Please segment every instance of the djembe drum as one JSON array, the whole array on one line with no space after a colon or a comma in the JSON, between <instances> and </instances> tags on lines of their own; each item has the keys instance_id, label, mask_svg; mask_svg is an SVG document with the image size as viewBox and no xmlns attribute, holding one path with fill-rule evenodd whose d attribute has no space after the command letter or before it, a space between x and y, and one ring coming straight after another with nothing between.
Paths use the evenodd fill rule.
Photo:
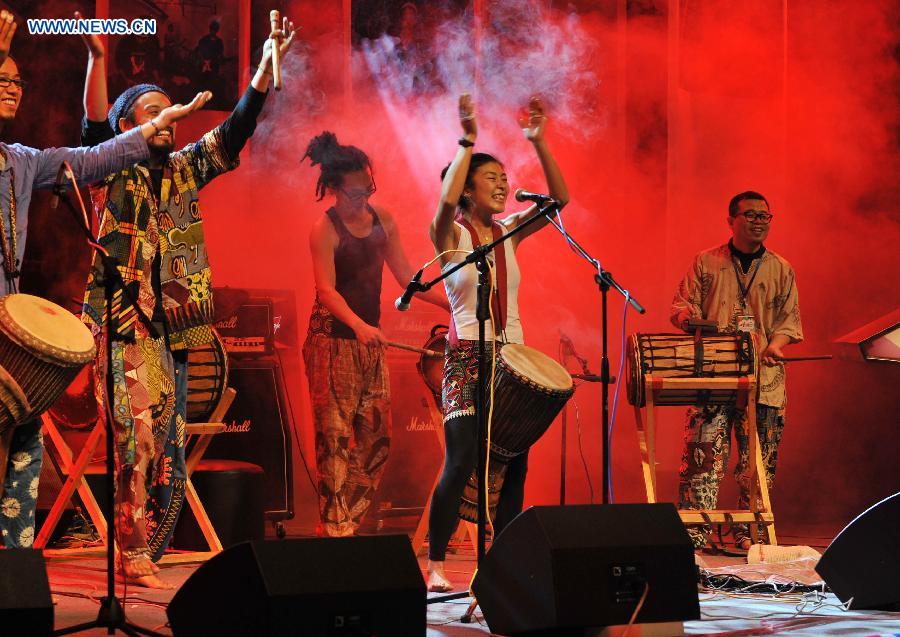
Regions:
<instances>
[{"instance_id":1,"label":"djembe drum","mask_svg":"<svg viewBox=\"0 0 900 637\"><path fill-rule=\"evenodd\" d=\"M488 474L488 507L493 520L504 478L507 464L514 458L528 450L546 431L574 392L572 378L564 367L548 356L533 348L520 344L505 344L497 354L497 367L494 380L494 401L490 451L491 458ZM473 522L477 519L477 478L474 471L467 483L458 514L462 519Z\"/></svg>"},{"instance_id":2,"label":"djembe drum","mask_svg":"<svg viewBox=\"0 0 900 637\"><path fill-rule=\"evenodd\" d=\"M11 429L35 418L49 408L95 354L95 343L90 331L76 316L58 305L42 298L25 294L11 294L0 299L0 435L5 444L0 445L0 489L5 468Z\"/></svg>"},{"instance_id":3,"label":"djembe drum","mask_svg":"<svg viewBox=\"0 0 900 637\"><path fill-rule=\"evenodd\" d=\"M188 350L187 389L187 398L186 413L188 422L203 422L208 420L219 403L227 386L228 376L228 359L224 344L217 331L213 330L214 340L207 344Z\"/></svg>"}]
</instances>

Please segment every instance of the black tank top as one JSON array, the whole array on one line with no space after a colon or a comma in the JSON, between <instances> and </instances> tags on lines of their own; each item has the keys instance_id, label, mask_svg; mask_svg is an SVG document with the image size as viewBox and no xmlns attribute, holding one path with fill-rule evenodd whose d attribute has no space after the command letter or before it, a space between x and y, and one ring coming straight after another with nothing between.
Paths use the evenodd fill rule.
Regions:
<instances>
[{"instance_id":1,"label":"black tank top","mask_svg":"<svg viewBox=\"0 0 900 637\"><path fill-rule=\"evenodd\" d=\"M372 208L367 208L372 217L372 229L368 236L361 238L353 236L343 223L333 207L326 212L339 237L339 243L334 253L336 288L356 315L368 324L377 327L380 323L380 300L384 259L387 242L387 235L377 215ZM341 338L356 338L355 332L348 326L334 317L332 325L331 336Z\"/></svg>"}]
</instances>

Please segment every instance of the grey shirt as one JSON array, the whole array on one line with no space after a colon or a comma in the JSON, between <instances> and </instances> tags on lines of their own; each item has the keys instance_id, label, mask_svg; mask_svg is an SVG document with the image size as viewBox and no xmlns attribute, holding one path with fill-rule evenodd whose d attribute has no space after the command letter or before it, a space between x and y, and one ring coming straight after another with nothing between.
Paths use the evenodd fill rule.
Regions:
<instances>
[{"instance_id":1,"label":"grey shirt","mask_svg":"<svg viewBox=\"0 0 900 637\"><path fill-rule=\"evenodd\" d=\"M37 149L19 144L0 143L0 211L6 237L10 236L11 223L10 210L10 181L13 171L15 175L14 191L16 202L17 263L21 264L24 254L28 224L28 214L32 191L36 189L49 189L53 187L62 161L68 161L80 186L98 181L112 173L149 158L149 150L139 126L131 130L94 147ZM13 292L0 266L0 297Z\"/></svg>"}]
</instances>

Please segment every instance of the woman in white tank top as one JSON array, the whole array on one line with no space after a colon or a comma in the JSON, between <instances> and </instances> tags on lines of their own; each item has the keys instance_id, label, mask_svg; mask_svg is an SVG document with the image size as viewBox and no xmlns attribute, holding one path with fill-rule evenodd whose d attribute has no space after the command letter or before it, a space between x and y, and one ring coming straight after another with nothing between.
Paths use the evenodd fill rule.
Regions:
<instances>
[{"instance_id":1,"label":"woman in white tank top","mask_svg":"<svg viewBox=\"0 0 900 637\"><path fill-rule=\"evenodd\" d=\"M445 439L445 458L441 477L432 497L429 521L428 589L432 591L447 591L452 588L443 570L446 546L455 527L460 498L477 459L477 425L474 415L474 398L477 381L477 321L475 317L475 290L477 275L475 268L466 266L444 281L453 313L444 370L443 400ZM489 243L536 215L537 207L533 206L495 221L495 216L504 214L510 190L503 164L490 154L473 152L477 131L473 101L467 93L459 98L459 117L463 132L455 158L443 172L441 197L430 230L431 239L438 253L454 250L471 251L474 246ZM495 290L492 300L495 322L487 321L486 337L504 343L523 343L523 332L518 310L519 267L514 254L519 243L549 222L542 220L533 224L493 251ZM546 118L541 100L532 97L528 109L528 117L520 122L525 138L532 143L544 171L549 194L564 205L568 200L567 186L544 138ZM527 457L525 452L509 463L494 522L495 534L522 510ZM444 269L464 258L463 254L450 252L441 259Z\"/></svg>"}]
</instances>

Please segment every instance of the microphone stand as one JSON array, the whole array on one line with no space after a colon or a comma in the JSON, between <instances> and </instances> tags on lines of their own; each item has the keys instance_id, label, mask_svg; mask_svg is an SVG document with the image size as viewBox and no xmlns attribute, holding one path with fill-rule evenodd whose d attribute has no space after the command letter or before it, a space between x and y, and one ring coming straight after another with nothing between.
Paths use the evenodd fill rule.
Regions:
<instances>
[{"instance_id":1,"label":"microphone stand","mask_svg":"<svg viewBox=\"0 0 900 637\"><path fill-rule=\"evenodd\" d=\"M567 425L568 403L564 407L561 414L561 445L560 468L560 505L564 506L566 502L567 447ZM570 356L576 359L582 367L582 373L574 373L570 374L573 379L581 380L587 382L601 382L601 377L592 373L588 367L587 361L579 356L572 346L571 354L567 355L561 355L561 363L565 366L566 359ZM573 389L577 390L577 386Z\"/></svg>"},{"instance_id":2,"label":"microphone stand","mask_svg":"<svg viewBox=\"0 0 900 637\"><path fill-rule=\"evenodd\" d=\"M105 376L106 394L106 490L106 502L104 512L107 528L107 593L100 601L100 607L97 618L93 621L55 630L53 636L65 635L95 628L107 628L107 634L112 635L117 630L131 636L163 637L163 635L127 621L123 604L115 595L115 581L114 577L116 532L114 509L115 487L113 408L114 384L112 370L112 302L116 287L122 290L124 299L135 309L140 320L147 328L152 338L159 338L159 334L124 283L116 259L94 240L89 227L89 221L76 185L76 192L83 211L79 214L61 183L54 187L54 195L59 197L75 217L80 230L84 233L91 248L97 252L101 259L102 271L97 273L103 281L106 307L106 361L107 367Z\"/></svg>"},{"instance_id":3,"label":"microphone stand","mask_svg":"<svg viewBox=\"0 0 900 637\"><path fill-rule=\"evenodd\" d=\"M604 269L598 260L594 258L566 232L561 222L548 216L549 221L562 235L574 252L586 260L596 272L593 277L600 290L602 299L601 311L602 321L602 349L600 379L602 386L602 459L603 472L602 489L602 504L609 504L610 451L609 412L609 386L618 380L610 375L608 352L608 308L607 299L610 288L616 289L636 311L643 315L647 310L617 283L610 272Z\"/></svg>"},{"instance_id":4,"label":"microphone stand","mask_svg":"<svg viewBox=\"0 0 900 637\"><path fill-rule=\"evenodd\" d=\"M489 318L490 304L489 294L491 284L487 256L495 247L545 217L552 222L550 214L558 210L559 203L552 199L542 209L539 205L536 214L495 241L475 248L464 259L433 280L423 283L414 279L407 285L407 292L415 293L428 291L435 285L467 265L474 263L479 273L476 298L476 317L478 321L478 380L475 405L477 427L478 455L476 468L477 488L477 564L480 564L485 554L487 507L487 494L484 488L488 453L487 442L487 382L488 367L486 353L486 322ZM431 597L427 600L427 604L438 603L468 597L467 591Z\"/></svg>"}]
</instances>

